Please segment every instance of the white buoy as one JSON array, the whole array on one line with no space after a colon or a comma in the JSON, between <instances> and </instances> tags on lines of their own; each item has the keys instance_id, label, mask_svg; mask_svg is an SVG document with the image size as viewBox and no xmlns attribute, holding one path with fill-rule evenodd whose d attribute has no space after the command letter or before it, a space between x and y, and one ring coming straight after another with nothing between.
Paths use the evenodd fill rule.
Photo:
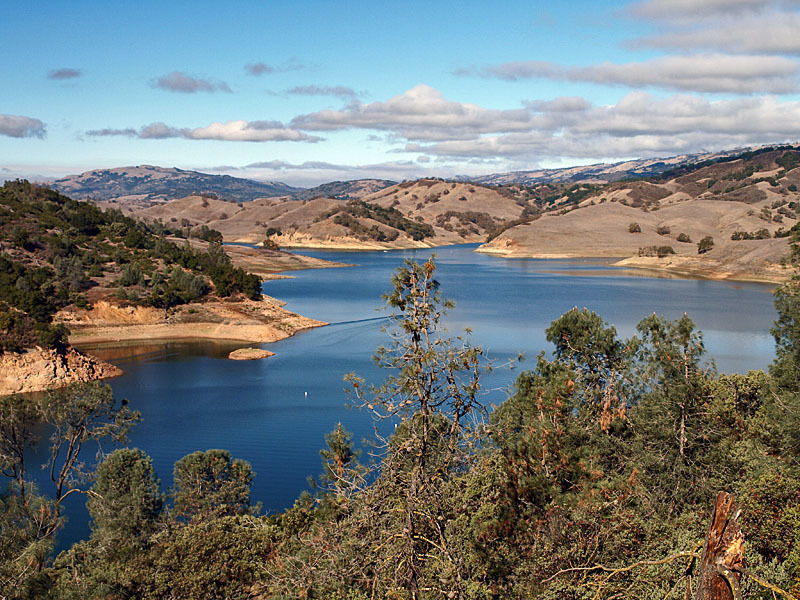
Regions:
<instances>
[{"instance_id":1,"label":"white buoy","mask_svg":"<svg viewBox=\"0 0 800 600\"><path fill-rule=\"evenodd\" d=\"M304 393L304 396L307 400L308 394L308 393L306 390Z\"/></svg>"}]
</instances>

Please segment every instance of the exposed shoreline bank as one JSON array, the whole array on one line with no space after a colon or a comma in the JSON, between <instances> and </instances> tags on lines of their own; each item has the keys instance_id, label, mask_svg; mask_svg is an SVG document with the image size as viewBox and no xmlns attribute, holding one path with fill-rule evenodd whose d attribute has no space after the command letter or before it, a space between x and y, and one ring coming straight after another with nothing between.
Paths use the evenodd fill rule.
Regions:
<instances>
[{"instance_id":1,"label":"exposed shoreline bank","mask_svg":"<svg viewBox=\"0 0 800 600\"><path fill-rule=\"evenodd\" d=\"M599 253L591 254L572 252L544 253L540 252L530 252L481 246L475 252L507 259L560 259L564 260L603 259L608 261L609 266L629 268L644 272L649 272L657 276L661 273L689 278L763 283L780 285L791 279L793 270L770 262L761 269L745 268L735 265L726 265L720 262L698 257L672 256L663 258L630 256L622 258L618 253L612 255Z\"/></svg>"}]
</instances>

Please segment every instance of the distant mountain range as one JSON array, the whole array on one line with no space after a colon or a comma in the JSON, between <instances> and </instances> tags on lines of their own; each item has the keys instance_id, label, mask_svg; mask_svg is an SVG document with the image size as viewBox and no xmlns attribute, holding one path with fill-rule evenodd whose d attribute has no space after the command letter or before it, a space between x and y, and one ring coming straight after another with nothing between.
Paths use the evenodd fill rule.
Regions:
<instances>
[{"instance_id":1,"label":"distant mountain range","mask_svg":"<svg viewBox=\"0 0 800 600\"><path fill-rule=\"evenodd\" d=\"M66 177L51 182L49 186L60 192L76 199L92 198L97 201L125 198L153 202L161 202L190 195L212 195L221 199L240 201L250 201L256 198L289 195L304 190L279 182L262 182L225 175L215 175L180 169L143 165L108 169L100 169Z\"/></svg>"},{"instance_id":2,"label":"distant mountain range","mask_svg":"<svg viewBox=\"0 0 800 600\"><path fill-rule=\"evenodd\" d=\"M378 179L368 179L330 182L313 188L294 187L281 182L263 182L226 175L209 174L195 171L146 165L95 170L65 177L51 182L50 187L77 200L89 198L100 202L117 201L117 203L145 206L192 195L211 197L229 201L248 202L257 198L276 197L285 197L302 200L320 196L347 199L359 198L395 184L396 182Z\"/></svg>"},{"instance_id":3,"label":"distant mountain range","mask_svg":"<svg viewBox=\"0 0 800 600\"><path fill-rule=\"evenodd\" d=\"M534 185L545 183L575 183L579 182L608 183L624 179L656 176L678 167L686 167L704 162L735 156L752 149L745 148L709 153L685 154L667 158L653 158L632 160L615 163L601 163L583 166L508 172L474 177L459 177L460 180L490 185L507 185L511 184Z\"/></svg>"},{"instance_id":4,"label":"distant mountain range","mask_svg":"<svg viewBox=\"0 0 800 600\"><path fill-rule=\"evenodd\" d=\"M312 188L295 187L281 182L264 182L224 175L217 175L182 169L144 165L94 170L52 181L49 186L76 199L90 198L98 202L141 208L192 195L209 197L236 202L248 202L258 198L284 197L296 200L305 200L321 196L343 200L359 199L396 184L396 182L382 179L365 179L329 182ZM723 160L754 149L745 148L711 153L686 154L667 158L654 158L553 169L542 169L492 174L474 177L462 176L453 180L492 186L517 185L533 186L550 183L566 184L583 182L596 183L609 183L625 179L655 176L679 168L684 168L715 160Z\"/></svg>"}]
</instances>

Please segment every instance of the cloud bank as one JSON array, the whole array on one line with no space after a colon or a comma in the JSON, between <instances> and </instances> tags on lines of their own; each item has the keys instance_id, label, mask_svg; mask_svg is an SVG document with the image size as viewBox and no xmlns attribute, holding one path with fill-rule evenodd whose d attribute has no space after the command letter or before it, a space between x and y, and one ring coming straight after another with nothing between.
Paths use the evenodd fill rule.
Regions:
<instances>
[{"instance_id":1,"label":"cloud bank","mask_svg":"<svg viewBox=\"0 0 800 600\"><path fill-rule=\"evenodd\" d=\"M666 56L646 61L618 64L608 62L584 67L569 67L546 61L520 61L485 67L476 73L483 77L514 81L526 79L547 79L641 88L654 87L671 90L745 94L760 93L780 94L795 92L798 88L798 73L800 69L797 62L784 57L761 55L757 56L741 55L736 56L716 53L687 56ZM458 74L466 74L470 71L461 70Z\"/></svg>"},{"instance_id":2,"label":"cloud bank","mask_svg":"<svg viewBox=\"0 0 800 600\"><path fill-rule=\"evenodd\" d=\"M237 141L256 142L279 141L316 142L322 139L294 129L288 128L279 122L273 121L253 121L237 120L224 123L216 122L204 127L192 128L179 128L168 125L162 122L155 122L137 129L131 128L118 129L108 128L87 131L86 135L94 137L123 136L141 139L157 139L180 138L195 140Z\"/></svg>"}]
</instances>

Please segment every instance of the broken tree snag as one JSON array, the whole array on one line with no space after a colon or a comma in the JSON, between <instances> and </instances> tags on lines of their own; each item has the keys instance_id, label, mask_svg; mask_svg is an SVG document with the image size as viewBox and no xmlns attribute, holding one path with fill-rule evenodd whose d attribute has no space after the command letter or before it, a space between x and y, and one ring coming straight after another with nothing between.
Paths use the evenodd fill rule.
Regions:
<instances>
[{"instance_id":1,"label":"broken tree snag","mask_svg":"<svg viewBox=\"0 0 800 600\"><path fill-rule=\"evenodd\" d=\"M695 595L695 600L741 600L740 582L742 569L744 565L743 550L744 541L738 521L740 511L735 510L733 498L730 494L721 491L717 494L707 535L705 541L702 557L698 566L698 585Z\"/></svg>"}]
</instances>

